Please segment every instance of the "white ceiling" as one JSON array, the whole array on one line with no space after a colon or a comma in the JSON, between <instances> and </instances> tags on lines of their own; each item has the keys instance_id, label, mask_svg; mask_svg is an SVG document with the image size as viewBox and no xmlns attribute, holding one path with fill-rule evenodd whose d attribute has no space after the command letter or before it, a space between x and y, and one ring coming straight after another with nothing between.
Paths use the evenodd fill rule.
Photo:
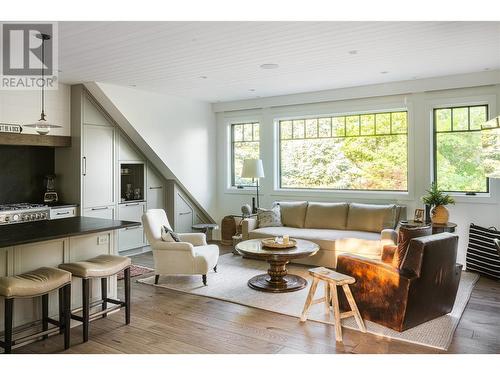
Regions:
<instances>
[{"instance_id":1,"label":"white ceiling","mask_svg":"<svg viewBox=\"0 0 500 375\"><path fill-rule=\"evenodd\" d=\"M59 22L59 64L61 81L68 83L91 81L105 82L168 94L184 96L214 102L262 97L454 74L500 69L500 22ZM279 69L263 70L258 66L265 63L279 63Z\"/></svg>"}]
</instances>

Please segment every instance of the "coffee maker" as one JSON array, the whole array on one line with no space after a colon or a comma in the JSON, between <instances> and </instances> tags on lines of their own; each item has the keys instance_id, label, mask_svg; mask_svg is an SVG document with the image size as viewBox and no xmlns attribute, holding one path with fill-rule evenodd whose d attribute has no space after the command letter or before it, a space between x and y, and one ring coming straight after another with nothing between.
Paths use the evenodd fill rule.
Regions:
<instances>
[{"instance_id":1,"label":"coffee maker","mask_svg":"<svg viewBox=\"0 0 500 375\"><path fill-rule=\"evenodd\" d=\"M46 191L44 194L44 203L54 203L58 202L58 195L56 191L55 190L55 175L46 175L45 177L45 181Z\"/></svg>"}]
</instances>

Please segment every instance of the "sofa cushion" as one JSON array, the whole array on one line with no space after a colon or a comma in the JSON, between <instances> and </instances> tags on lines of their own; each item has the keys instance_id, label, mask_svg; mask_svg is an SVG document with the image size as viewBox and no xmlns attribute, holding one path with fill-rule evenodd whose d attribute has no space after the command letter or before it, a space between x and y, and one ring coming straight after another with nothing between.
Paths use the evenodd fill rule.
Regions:
<instances>
[{"instance_id":1,"label":"sofa cushion","mask_svg":"<svg viewBox=\"0 0 500 375\"><path fill-rule=\"evenodd\" d=\"M276 202L279 204L281 212L281 220L284 226L288 227L303 228L306 214L307 207L308 203L305 201L301 202Z\"/></svg>"},{"instance_id":2,"label":"sofa cushion","mask_svg":"<svg viewBox=\"0 0 500 375\"><path fill-rule=\"evenodd\" d=\"M334 252L336 256L343 253L355 253L373 259L380 259L382 248L380 233L358 231L324 229L313 229L282 227L268 227L266 228L260 228L249 232L249 239L275 237L287 234L292 238L298 238L312 241L320 246L320 251L329 251Z\"/></svg>"},{"instance_id":3,"label":"sofa cushion","mask_svg":"<svg viewBox=\"0 0 500 375\"><path fill-rule=\"evenodd\" d=\"M384 229L394 228L396 225L396 205L393 204L389 205L380 205L366 204L350 203L349 208L347 222L347 230L354 230L380 233Z\"/></svg>"},{"instance_id":4,"label":"sofa cushion","mask_svg":"<svg viewBox=\"0 0 500 375\"><path fill-rule=\"evenodd\" d=\"M410 240L414 238L431 235L432 234L432 230L431 226L421 227L406 227L402 226L399 230L398 240L398 244L392 261L392 265L397 268L400 269L403 261L409 248Z\"/></svg>"},{"instance_id":5,"label":"sofa cushion","mask_svg":"<svg viewBox=\"0 0 500 375\"><path fill-rule=\"evenodd\" d=\"M307 209L304 227L307 228L330 229L338 229L342 230L347 228L346 227L348 208L349 207L347 203L331 203L309 202Z\"/></svg>"},{"instance_id":6,"label":"sofa cushion","mask_svg":"<svg viewBox=\"0 0 500 375\"><path fill-rule=\"evenodd\" d=\"M277 227L275 226L282 227L280 207L279 205L275 205L270 209L263 209L259 208L257 212L258 224L258 228L271 227Z\"/></svg>"}]
</instances>

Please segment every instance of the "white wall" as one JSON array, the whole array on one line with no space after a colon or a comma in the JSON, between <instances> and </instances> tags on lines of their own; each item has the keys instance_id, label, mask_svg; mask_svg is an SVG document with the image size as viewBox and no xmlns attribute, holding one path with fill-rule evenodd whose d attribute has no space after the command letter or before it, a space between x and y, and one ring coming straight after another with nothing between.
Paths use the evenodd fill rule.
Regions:
<instances>
[{"instance_id":1,"label":"white wall","mask_svg":"<svg viewBox=\"0 0 500 375\"><path fill-rule=\"evenodd\" d=\"M38 90L0 90L0 122L5 123L11 123L21 125L37 122L40 117L41 107L41 92ZM62 128L54 129L50 131L50 135L70 136L70 86L63 84L59 84L57 90L49 90L45 92L45 112L49 122L62 126ZM34 128L23 127L23 134L37 134Z\"/></svg>"},{"instance_id":2,"label":"white wall","mask_svg":"<svg viewBox=\"0 0 500 375\"><path fill-rule=\"evenodd\" d=\"M207 212L213 217L216 212L216 135L215 117L209 103L177 97L158 94L130 88L102 83L97 83L100 89L128 121L180 182Z\"/></svg>"},{"instance_id":3,"label":"white wall","mask_svg":"<svg viewBox=\"0 0 500 375\"><path fill-rule=\"evenodd\" d=\"M214 104L214 108L217 112L218 150L217 158L218 170L217 181L219 209L218 219L228 214L238 214L243 203L250 203L254 192L244 191L229 188L230 163L229 154L229 127L231 123L246 121L259 121L261 125L261 156L263 160L266 177L261 180L261 206L268 207L276 200L345 201L354 201L380 203L395 202L407 205L409 217L413 216L414 209L423 207L420 198L430 185L432 173L431 165L432 135L431 113L433 105L454 104L489 103L490 115L497 115L500 108L500 85L495 85L427 92L423 91L400 95L401 83L395 83L397 95L376 96L368 98L363 97L363 90L359 87L356 94L360 97L347 100L327 101L321 100L319 93L305 93L303 97L306 104L278 105L282 103L287 104L291 101L287 96L269 98L269 107L255 108L257 101ZM396 193L281 191L277 187L277 168L275 155L277 148L275 133L275 121L281 117L314 114L330 114L363 111L392 109L407 108L409 115L409 193ZM471 222L479 225L500 227L500 180L491 180L491 195L482 197L458 196L456 206L450 206L450 220L458 224L457 232L460 236L458 261L464 264L466 247L468 239L468 227ZM384 92L391 93L390 85L384 85ZM298 95L293 95L293 102L299 101ZM335 96L334 90L327 92L331 97ZM240 110L247 104L251 110ZM259 104L266 104L265 97ZM310 102L310 97L318 102ZM238 110L226 111L237 108Z\"/></svg>"}]
</instances>

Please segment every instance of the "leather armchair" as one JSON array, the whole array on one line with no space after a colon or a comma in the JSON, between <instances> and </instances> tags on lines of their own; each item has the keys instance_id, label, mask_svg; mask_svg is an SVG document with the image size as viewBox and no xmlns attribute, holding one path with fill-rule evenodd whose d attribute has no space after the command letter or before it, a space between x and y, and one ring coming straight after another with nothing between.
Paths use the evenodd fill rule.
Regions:
<instances>
[{"instance_id":1,"label":"leather armchair","mask_svg":"<svg viewBox=\"0 0 500 375\"><path fill-rule=\"evenodd\" d=\"M394 266L392 261L395 251L395 246L385 246L381 260L373 260L353 255L339 255L337 263L337 271L351 276L356 279L356 283L350 286L358 307L363 318L380 324L398 331L403 331L448 313L452 310L455 300L461 274L462 265L456 263L458 236L448 233L439 234L415 238L411 240L406 254L399 268ZM347 300L343 299L341 303L344 309L348 308Z\"/></svg>"},{"instance_id":2,"label":"leather armchair","mask_svg":"<svg viewBox=\"0 0 500 375\"><path fill-rule=\"evenodd\" d=\"M178 234L181 242L167 242L162 240L161 235L161 228L164 226L171 228L165 211L161 209L150 209L142 216L142 220L147 238L153 252L155 267L155 283L157 284L160 275L191 274L202 275L203 284L207 285L207 275L210 270L216 270L219 254L219 249L217 245L208 245L206 241L206 236L202 233L190 233Z\"/></svg>"}]
</instances>

